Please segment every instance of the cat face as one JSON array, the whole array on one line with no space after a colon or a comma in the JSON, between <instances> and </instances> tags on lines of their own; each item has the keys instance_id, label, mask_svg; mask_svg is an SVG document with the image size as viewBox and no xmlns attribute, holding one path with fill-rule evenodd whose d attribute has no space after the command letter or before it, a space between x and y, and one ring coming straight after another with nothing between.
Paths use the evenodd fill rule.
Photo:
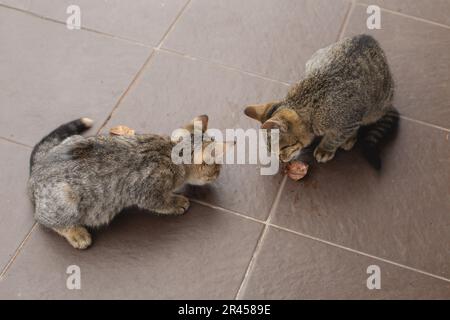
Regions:
<instances>
[{"instance_id":1,"label":"cat face","mask_svg":"<svg viewBox=\"0 0 450 320\"><path fill-rule=\"evenodd\" d=\"M206 164L195 164L193 165L186 165L188 173L187 183L193 185L203 185L214 182L218 178L221 169L221 165L217 164L210 165Z\"/></svg>"},{"instance_id":2,"label":"cat face","mask_svg":"<svg viewBox=\"0 0 450 320\"><path fill-rule=\"evenodd\" d=\"M194 151L192 154L192 164L186 164L185 167L188 174L187 183L194 185L203 185L215 181L219 176L221 168L221 164L215 163L218 158L222 158L227 150L232 147L235 143L211 141L206 132L208 124L208 118L206 115L202 115L195 118L183 128L189 131L193 136L194 132L194 123L201 124L203 138L202 145L202 164L194 164ZM194 150L194 142L192 138L192 150Z\"/></svg>"},{"instance_id":3,"label":"cat face","mask_svg":"<svg viewBox=\"0 0 450 320\"><path fill-rule=\"evenodd\" d=\"M261 128L269 130L272 129L279 129L279 159L283 162L288 162L290 161L300 154L301 150L312 142L314 136L310 131L306 122L302 120L296 112L285 105L281 102L274 102L266 104L248 106L244 111L246 115L261 122L262 124Z\"/></svg>"}]
</instances>

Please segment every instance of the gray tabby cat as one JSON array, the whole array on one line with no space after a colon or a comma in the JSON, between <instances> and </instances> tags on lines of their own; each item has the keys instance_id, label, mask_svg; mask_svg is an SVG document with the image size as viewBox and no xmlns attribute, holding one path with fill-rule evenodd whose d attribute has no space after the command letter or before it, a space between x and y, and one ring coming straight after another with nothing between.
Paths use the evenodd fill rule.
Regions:
<instances>
[{"instance_id":1,"label":"gray tabby cat","mask_svg":"<svg viewBox=\"0 0 450 320\"><path fill-rule=\"evenodd\" d=\"M63 125L52 132L34 147L30 160L29 192L35 207L35 219L41 224L54 230L66 238L73 247L85 250L91 243L91 237L86 227L96 227L107 224L125 207L136 206L161 214L182 214L189 208L189 199L174 192L186 183L200 185L214 181L219 176L220 164L173 164L171 157L172 148L175 144L170 138L151 134L128 136L96 136L85 138L79 134L92 126L92 119L82 118ZM208 120L207 116L201 116L185 127L192 133L194 129L194 121L201 121L203 133L206 129ZM202 142L204 146L212 142Z\"/></svg>"},{"instance_id":2,"label":"gray tabby cat","mask_svg":"<svg viewBox=\"0 0 450 320\"><path fill-rule=\"evenodd\" d=\"M284 101L248 106L245 110L246 115L260 121L264 129L280 129L280 161L288 162L297 156L303 148L311 144L315 137L323 137L314 152L317 162L327 162L333 158L337 149L351 150L356 142L359 128L365 126L363 149L364 154L375 168L379 169L381 165L378 153L378 143L396 127L398 120L398 113L392 105L394 84L384 53L375 39L367 35L359 35L352 38L348 38L317 51L307 63L305 76L299 83L292 87Z\"/></svg>"}]
</instances>

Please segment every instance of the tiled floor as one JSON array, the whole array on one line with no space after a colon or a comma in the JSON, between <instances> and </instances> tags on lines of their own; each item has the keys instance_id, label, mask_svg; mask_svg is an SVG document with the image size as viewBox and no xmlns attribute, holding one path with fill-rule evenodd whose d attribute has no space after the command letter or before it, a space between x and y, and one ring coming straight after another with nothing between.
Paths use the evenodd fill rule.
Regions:
<instances>
[{"instance_id":1,"label":"tiled floor","mask_svg":"<svg viewBox=\"0 0 450 320\"><path fill-rule=\"evenodd\" d=\"M336 298L341 299L450 298L450 40L450 1L392 0L370 1L383 7L381 30L366 30L367 6L361 1L339 0L201 0L77 1L82 11L82 30L68 30L64 24L67 6L75 1L29 0L0 0L0 160L1 168L0 200L3 210L0 216L0 299L49 298L198 298L213 299ZM217 182L209 187L189 188L187 192L194 202L186 215L179 217L160 217L134 210L125 211L107 228L94 232L94 246L86 251L76 251L57 235L34 224L32 207L25 192L31 146L60 123L81 116L89 116L98 121L90 133L105 132L113 125L124 124L141 131L167 134L196 115L208 113L211 126L219 129L256 127L256 123L244 117L242 111L244 105L278 99L284 96L289 85L301 76L306 61L314 51L344 36L369 32L380 41L386 52L397 83L396 105L403 115L398 135L383 151L384 169L378 174L370 169L357 152L339 153L331 163L320 166L313 164L309 176L300 182L287 181L282 175L260 176L258 166L235 165L225 166ZM81 267L81 290L68 290L66 270L71 264ZM381 269L381 289L369 290L367 268L374 265Z\"/></svg>"}]
</instances>

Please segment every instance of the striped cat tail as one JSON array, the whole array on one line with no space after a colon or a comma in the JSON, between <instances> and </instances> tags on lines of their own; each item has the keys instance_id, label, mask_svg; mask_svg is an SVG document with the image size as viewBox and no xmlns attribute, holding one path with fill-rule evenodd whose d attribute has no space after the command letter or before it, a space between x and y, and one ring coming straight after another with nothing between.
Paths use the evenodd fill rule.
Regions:
<instances>
[{"instance_id":1,"label":"striped cat tail","mask_svg":"<svg viewBox=\"0 0 450 320\"><path fill-rule=\"evenodd\" d=\"M379 149L380 143L384 142L388 138L397 130L399 121L399 112L392 106L386 113L383 117L376 122L370 125L361 128L360 133L360 139L362 148L363 156L367 159L371 166L377 170L381 170L381 161Z\"/></svg>"},{"instance_id":2,"label":"striped cat tail","mask_svg":"<svg viewBox=\"0 0 450 320\"><path fill-rule=\"evenodd\" d=\"M46 155L48 151L60 143L65 139L73 135L79 134L90 128L94 122L88 118L81 118L62 125L43 138L33 149L30 158L30 172L31 172L33 165L42 157Z\"/></svg>"}]
</instances>

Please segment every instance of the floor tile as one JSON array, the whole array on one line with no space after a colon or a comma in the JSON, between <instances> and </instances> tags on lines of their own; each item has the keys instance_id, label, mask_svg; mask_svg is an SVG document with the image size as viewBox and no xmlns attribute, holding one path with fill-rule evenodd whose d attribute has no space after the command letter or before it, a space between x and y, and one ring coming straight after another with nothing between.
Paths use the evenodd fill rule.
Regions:
<instances>
[{"instance_id":1,"label":"floor tile","mask_svg":"<svg viewBox=\"0 0 450 320\"><path fill-rule=\"evenodd\" d=\"M370 258L276 229L270 228L240 298L247 299L450 299L450 283ZM369 266L378 266L380 273L380 289L369 290L367 286L367 279L372 276L374 271L367 272Z\"/></svg>"},{"instance_id":2,"label":"floor tile","mask_svg":"<svg viewBox=\"0 0 450 320\"><path fill-rule=\"evenodd\" d=\"M248 71L264 75L274 79L293 82L298 81L304 70L304 65L308 58L318 49L335 41L349 6L349 1L300 0L249 0L245 1L231 0L210 1L206 0L197 0L192 2L175 27L164 44L164 48L168 48L197 57L205 58Z\"/></svg>"},{"instance_id":3,"label":"floor tile","mask_svg":"<svg viewBox=\"0 0 450 320\"><path fill-rule=\"evenodd\" d=\"M8 6L15 8L24 10L28 9L32 0L0 0L0 4Z\"/></svg>"},{"instance_id":4,"label":"floor tile","mask_svg":"<svg viewBox=\"0 0 450 320\"><path fill-rule=\"evenodd\" d=\"M97 125L104 121L113 108L120 96L125 90L150 53L150 49L81 30L70 31L63 25L47 21L10 9L0 7L0 37L2 41L2 53L0 57L0 68L6 76L0 78L0 135L32 146L44 135L61 124L81 116L88 116L98 121Z\"/></svg>"},{"instance_id":5,"label":"floor tile","mask_svg":"<svg viewBox=\"0 0 450 320\"><path fill-rule=\"evenodd\" d=\"M449 106L450 96L450 55L442 53L450 52L450 29L444 28L386 12L382 12L381 30L368 31L366 25L367 14L365 6L357 6L350 19L347 29L346 34L351 35L362 33L370 33L379 41L386 52L396 83L395 104L404 115L450 129L450 110Z\"/></svg>"},{"instance_id":6,"label":"floor tile","mask_svg":"<svg viewBox=\"0 0 450 320\"><path fill-rule=\"evenodd\" d=\"M283 192L273 220L275 224L371 254L439 275L450 278L450 252L447 247L450 240L450 203L448 199L448 183L450 179L449 160L450 162L449 133L407 121L401 121L398 137L384 148L382 153L383 167L379 174L365 162L358 149L351 152L339 152L331 162L320 166L314 164L307 177L299 182L288 181Z\"/></svg>"},{"instance_id":7,"label":"floor tile","mask_svg":"<svg viewBox=\"0 0 450 320\"><path fill-rule=\"evenodd\" d=\"M27 183L29 168L29 157L31 149L11 143L5 141L0 139L0 176L0 201L2 212L0 215L0 244L0 269L2 271L34 223L32 206L27 196Z\"/></svg>"},{"instance_id":8,"label":"floor tile","mask_svg":"<svg viewBox=\"0 0 450 320\"><path fill-rule=\"evenodd\" d=\"M357 1L364 3L377 5L383 8L425 19L435 22L450 25L450 2L447 0L433 0L429 1L417 0L373 0L369 1L361 0Z\"/></svg>"},{"instance_id":9,"label":"floor tile","mask_svg":"<svg viewBox=\"0 0 450 320\"><path fill-rule=\"evenodd\" d=\"M95 234L93 247L85 251L78 251L72 248L59 236L40 227L35 231L0 285L0 295L2 299L28 298L48 299L52 298L67 299L91 298L108 299L126 298L131 299L233 299L242 280L263 225L229 214L221 213L209 208L194 204L185 216L172 217L155 216L145 212L126 211L114 221L110 227ZM71 265L80 266L81 276L81 290L68 290L66 286L66 268Z\"/></svg>"},{"instance_id":10,"label":"floor tile","mask_svg":"<svg viewBox=\"0 0 450 320\"><path fill-rule=\"evenodd\" d=\"M249 76L232 70L162 52L158 52L135 85L114 114L107 127L110 128L116 125L126 125L140 132L168 134L187 123L197 115L209 114L209 128L225 129L240 128L258 128L258 123L246 117L243 113L244 106L249 103L260 103L283 97L289 89L284 85ZM272 176L261 176L258 165L235 165L224 165L220 177L213 185L189 190L191 196L216 205L262 219L266 218L274 199L282 177L278 175Z\"/></svg>"},{"instance_id":11,"label":"floor tile","mask_svg":"<svg viewBox=\"0 0 450 320\"><path fill-rule=\"evenodd\" d=\"M66 0L44 0L14 3L14 1L0 0L0 2L5 4L32 12L42 16L65 22L69 16L66 12L68 6L75 4L79 6L81 11L81 26L87 28L141 42L145 44L157 46L188 0L135 0L131 1L115 0L102 1L80 0L76 1Z\"/></svg>"},{"instance_id":12,"label":"floor tile","mask_svg":"<svg viewBox=\"0 0 450 320\"><path fill-rule=\"evenodd\" d=\"M450 279L450 215L449 189L450 131L423 125L422 121L450 129L450 56L450 28L382 10L382 30L367 30L366 4L356 4L343 31L343 24L352 0L191 0L160 49L156 50L141 74L101 132L106 133L110 127L123 124L142 132L168 134L199 114L209 114L211 128L258 128L258 124L242 115L245 104L266 102L284 97L289 88L280 82L296 82L304 72L304 64L316 50L336 41L342 30L346 36L369 32L379 40L386 52L396 81L395 105L405 117L420 121L402 120L398 136L383 149L383 170L375 173L362 158L359 151L339 153L331 163L318 166L310 153L302 155L311 165L308 176L299 182L287 181L270 223L295 231L269 226L238 298L245 299L426 299L450 299L450 282L338 247L342 246ZM189 0L77 1L82 11L82 26L96 31L69 31L64 24L70 0L0 0L0 105L0 202L4 211L0 216L0 273L33 226L33 209L26 192L30 148L6 140L11 139L31 146L52 129L64 122L84 115L96 119L96 126L87 134L94 134L108 117L121 96ZM109 227L94 231L94 244L88 251L77 251L58 235L42 227L36 228L0 282L0 299L120 299L232 299L236 296L264 225L199 203L206 203L262 220L266 220L282 181L282 175L261 176L258 165L225 165L217 182L209 186L189 187L183 191L195 201L185 216L165 217L134 209L125 210ZM450 26L450 2L442 0L373 0L373 5ZM67 270L72 264L81 267L82 290L67 290ZM369 290L366 285L367 269L371 264L381 268L381 290ZM35 15L56 19L59 23L40 18ZM331 242L326 244L309 236Z\"/></svg>"}]
</instances>

